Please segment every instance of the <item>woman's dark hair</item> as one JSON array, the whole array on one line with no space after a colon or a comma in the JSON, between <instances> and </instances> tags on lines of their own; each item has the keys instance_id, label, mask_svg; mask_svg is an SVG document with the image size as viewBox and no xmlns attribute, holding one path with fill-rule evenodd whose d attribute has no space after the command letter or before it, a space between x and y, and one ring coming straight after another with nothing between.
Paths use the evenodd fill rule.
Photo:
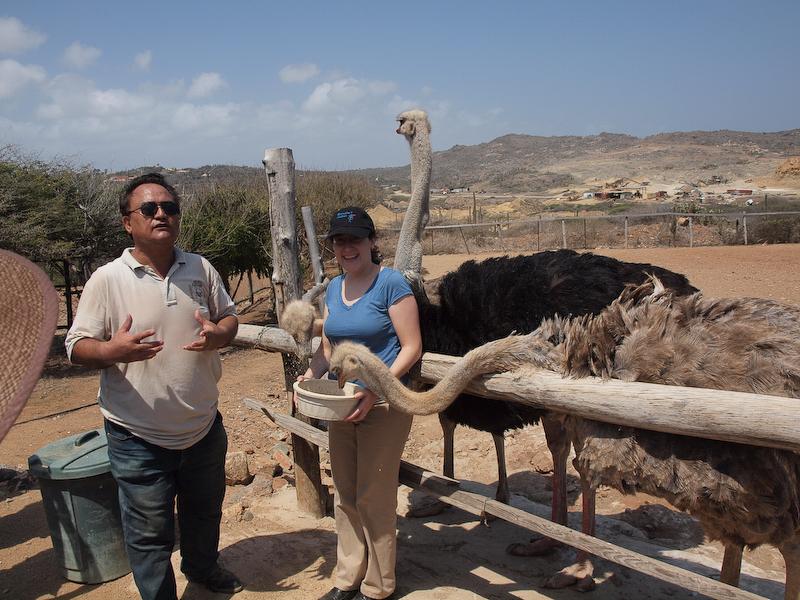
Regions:
<instances>
[{"instance_id":1,"label":"woman's dark hair","mask_svg":"<svg viewBox=\"0 0 800 600\"><path fill-rule=\"evenodd\" d=\"M136 188L145 184L155 184L164 188L175 202L180 204L180 198L178 193L174 187L168 183L162 174L154 172L150 172L139 176L129 181L122 190L119 200L119 207L120 213L124 216L128 215L129 201L130 197Z\"/></svg>"},{"instance_id":2,"label":"woman's dark hair","mask_svg":"<svg viewBox=\"0 0 800 600\"><path fill-rule=\"evenodd\" d=\"M376 245L371 248L371 259L374 264L380 265L383 259L383 256L379 249L377 245ZM369 236L370 240L375 241L377 236L374 233Z\"/></svg>"}]
</instances>

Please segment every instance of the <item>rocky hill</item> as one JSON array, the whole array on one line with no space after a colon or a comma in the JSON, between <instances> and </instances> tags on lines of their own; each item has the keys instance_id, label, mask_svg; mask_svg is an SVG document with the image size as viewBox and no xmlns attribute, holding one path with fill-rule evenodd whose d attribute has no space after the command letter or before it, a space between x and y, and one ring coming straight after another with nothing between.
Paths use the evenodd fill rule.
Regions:
<instances>
[{"instance_id":1,"label":"rocky hill","mask_svg":"<svg viewBox=\"0 0 800 600\"><path fill-rule=\"evenodd\" d=\"M710 178L715 175L726 181L773 177L778 166L790 156L800 154L800 129L773 133L757 133L726 130L664 133L641 138L623 134L602 133L594 136L557 136L549 137L509 134L481 144L470 146L457 145L447 150L433 153L432 188L470 187L494 192L545 191L611 178L625 177L667 182L693 181ZM408 186L409 166L356 171L384 184Z\"/></svg>"},{"instance_id":2,"label":"rocky hill","mask_svg":"<svg viewBox=\"0 0 800 600\"><path fill-rule=\"evenodd\" d=\"M457 145L447 150L434 152L432 180L432 188L468 188L491 192L512 192L546 193L567 188L593 187L599 181L624 177L671 185L712 180L731 182L757 180L761 183L784 183L798 179L791 168L791 177L782 176L779 167L792 156L800 155L800 128L787 131L771 133L746 132L725 130L663 133L642 138L624 134L604 133L592 136L539 136L508 134L487 142L471 146ZM169 169L157 165L123 172L117 175L128 176L159 169L177 183L236 180L264 177L260 168L210 164L199 168ZM385 185L396 185L405 190L409 187L410 167L405 166L348 171Z\"/></svg>"}]
</instances>

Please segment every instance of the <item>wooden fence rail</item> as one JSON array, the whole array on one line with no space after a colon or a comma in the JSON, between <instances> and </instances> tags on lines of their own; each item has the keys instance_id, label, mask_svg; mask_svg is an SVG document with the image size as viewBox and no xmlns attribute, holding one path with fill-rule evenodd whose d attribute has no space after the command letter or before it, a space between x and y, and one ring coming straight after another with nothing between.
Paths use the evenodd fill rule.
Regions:
<instances>
[{"instance_id":1,"label":"wooden fence rail","mask_svg":"<svg viewBox=\"0 0 800 600\"><path fill-rule=\"evenodd\" d=\"M482 517L488 513L517 525L636 571L719 600L765 600L760 596L728 585L709 578L620 547L478 494L461 490L459 481L433 473L406 461L401 461L400 474L400 483L438 498L446 503ZM249 407L260 412L279 426L320 447L328 448L328 437L326 433L288 415L272 411L266 405L246 397L243 402Z\"/></svg>"},{"instance_id":2,"label":"wooden fence rail","mask_svg":"<svg viewBox=\"0 0 800 600\"><path fill-rule=\"evenodd\" d=\"M516 402L543 409L572 414L599 421L681 435L790 450L800 453L800 403L795 399L774 396L613 380L603 381L596 378L566 379L557 374L545 371L522 370L511 373L504 373L473 380L466 389L471 393L485 397ZM241 325L234 344L281 352L296 352L296 344L289 334L278 328ZM421 360L421 377L427 383L437 383L459 358L426 352Z\"/></svg>"}]
</instances>

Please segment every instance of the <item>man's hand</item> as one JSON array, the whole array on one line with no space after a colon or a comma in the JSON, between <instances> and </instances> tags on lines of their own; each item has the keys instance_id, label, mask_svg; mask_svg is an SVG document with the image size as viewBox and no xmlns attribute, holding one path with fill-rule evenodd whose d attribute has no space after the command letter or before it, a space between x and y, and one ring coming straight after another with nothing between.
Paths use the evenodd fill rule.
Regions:
<instances>
[{"instance_id":1,"label":"man's hand","mask_svg":"<svg viewBox=\"0 0 800 600\"><path fill-rule=\"evenodd\" d=\"M345 418L344 421L356 423L363 421L378 399L377 395L368 389L365 388L355 393L355 396L359 401L352 413Z\"/></svg>"},{"instance_id":2,"label":"man's hand","mask_svg":"<svg viewBox=\"0 0 800 600\"><path fill-rule=\"evenodd\" d=\"M218 325L202 316L199 309L196 309L194 317L201 327L200 336L198 339L184 346L182 348L189 351L200 352L215 349L227 344L227 335Z\"/></svg>"},{"instance_id":3,"label":"man's hand","mask_svg":"<svg viewBox=\"0 0 800 600\"><path fill-rule=\"evenodd\" d=\"M152 358L163 349L163 341L144 341L144 339L155 335L155 329L149 329L142 332L131 334L132 317L129 313L121 326L104 346L102 356L104 361L110 363L127 363L148 360Z\"/></svg>"}]
</instances>

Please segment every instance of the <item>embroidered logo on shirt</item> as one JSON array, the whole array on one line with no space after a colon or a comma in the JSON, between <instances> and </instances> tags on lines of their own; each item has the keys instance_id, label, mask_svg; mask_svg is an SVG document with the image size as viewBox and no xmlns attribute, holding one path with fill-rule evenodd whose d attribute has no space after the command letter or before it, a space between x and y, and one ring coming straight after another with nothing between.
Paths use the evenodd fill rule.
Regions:
<instances>
[{"instance_id":1,"label":"embroidered logo on shirt","mask_svg":"<svg viewBox=\"0 0 800 600\"><path fill-rule=\"evenodd\" d=\"M205 305L205 296L203 282L200 280L193 280L190 285L190 292L192 299L202 305Z\"/></svg>"}]
</instances>

